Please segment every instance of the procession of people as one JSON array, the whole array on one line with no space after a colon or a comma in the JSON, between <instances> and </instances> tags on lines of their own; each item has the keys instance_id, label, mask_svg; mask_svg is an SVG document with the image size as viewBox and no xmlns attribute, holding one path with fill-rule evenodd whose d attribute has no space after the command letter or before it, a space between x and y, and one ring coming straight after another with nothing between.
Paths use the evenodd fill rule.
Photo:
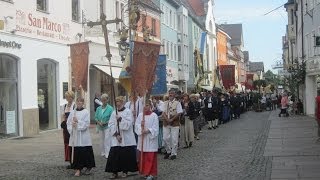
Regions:
<instances>
[{"instance_id":1,"label":"procession of people","mask_svg":"<svg viewBox=\"0 0 320 180\"><path fill-rule=\"evenodd\" d=\"M108 94L101 94L97 93L94 99L95 107L95 112L94 121L96 125L96 129L100 136L100 153L106 160L105 172L110 173L112 179L128 177L128 173L138 173L143 177L149 180L156 178L158 174L157 161L158 155L163 154L163 159L175 160L179 158L178 153L181 149L191 148L197 144L194 142L200 140L200 134L204 128L211 131L232 120L239 119L243 113L251 109L253 97L249 94L232 92L226 93L215 91L209 91L190 94L170 89L166 95L162 96L139 97L129 96L127 102L125 97L121 96L115 98L115 107L111 107ZM87 175L91 174L91 170L95 167L95 162L90 133L89 129L90 125L89 111L84 107L84 99L80 97L74 102L75 96L72 91L67 91L65 95L67 102L64 108L63 120L61 124L63 131L65 147L65 161L69 162L67 168L75 170L75 176ZM280 105L281 113L285 112L283 109L288 101L282 98ZM282 96L286 97L286 93Z\"/></svg>"}]
</instances>

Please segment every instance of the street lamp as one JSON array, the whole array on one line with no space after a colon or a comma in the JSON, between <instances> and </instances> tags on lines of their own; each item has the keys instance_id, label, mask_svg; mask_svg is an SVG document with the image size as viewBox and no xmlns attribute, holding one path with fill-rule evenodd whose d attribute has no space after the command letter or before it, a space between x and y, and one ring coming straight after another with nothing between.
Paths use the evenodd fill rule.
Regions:
<instances>
[{"instance_id":1,"label":"street lamp","mask_svg":"<svg viewBox=\"0 0 320 180\"><path fill-rule=\"evenodd\" d=\"M117 32L119 32L120 40L121 41L117 42L119 51L119 54L121 58L121 61L124 62L128 52L130 44L127 42L128 36L128 29L122 28L122 29Z\"/></svg>"}]
</instances>

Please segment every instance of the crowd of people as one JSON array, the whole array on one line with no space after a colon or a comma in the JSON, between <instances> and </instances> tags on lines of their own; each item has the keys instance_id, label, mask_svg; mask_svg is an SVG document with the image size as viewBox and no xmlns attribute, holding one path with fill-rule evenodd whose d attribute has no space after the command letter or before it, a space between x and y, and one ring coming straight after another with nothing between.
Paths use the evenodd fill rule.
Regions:
<instances>
[{"instance_id":1,"label":"crowd of people","mask_svg":"<svg viewBox=\"0 0 320 180\"><path fill-rule=\"evenodd\" d=\"M154 96L147 98L138 96L136 99L132 95L126 103L125 97L120 96L115 99L115 108L110 105L108 94L96 95L94 100L95 106L95 116L96 130L100 135L101 141L100 146L101 156L107 158L106 163L105 172L111 173L111 179L127 177L129 172L135 172L139 171L140 175L150 180L157 176L157 157L159 153L163 154L163 158L171 160L178 158L178 151L183 148L185 149L193 147L195 140L200 140L199 135L204 127L210 130L218 129L221 124L227 123L232 120L240 118L241 114L251 109L253 105L253 99L252 95L243 93L223 93L215 91L210 91L191 94L184 93L171 89L166 96ZM77 98L74 103L74 92L68 91L65 95L67 102L64 108L63 120L61 124L63 131L65 154L65 161L70 162L67 168L75 170L75 176L86 175L91 174L91 169L95 167L95 162L90 133L89 129L90 125L89 111L84 108L84 98ZM277 99L271 96L265 99L266 102L269 99L275 103ZM287 100L283 100L283 104L287 104ZM264 101L264 97L259 100Z\"/></svg>"}]
</instances>

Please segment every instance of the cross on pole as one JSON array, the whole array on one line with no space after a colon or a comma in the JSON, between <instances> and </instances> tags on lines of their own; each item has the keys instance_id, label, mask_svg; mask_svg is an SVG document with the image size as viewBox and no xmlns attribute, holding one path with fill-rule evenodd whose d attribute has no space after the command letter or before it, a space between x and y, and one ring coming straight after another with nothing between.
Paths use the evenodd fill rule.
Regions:
<instances>
[{"instance_id":1,"label":"cross on pole","mask_svg":"<svg viewBox=\"0 0 320 180\"><path fill-rule=\"evenodd\" d=\"M114 23L118 24L118 23L122 22L122 20L116 17L114 20L106 20L106 16L103 11L104 7L103 9L104 5L103 0L100 0L100 21L94 22L91 21L87 23L87 26L91 27L101 25L104 36L105 43L106 49L106 57L110 62L111 60L112 54L110 52L110 48L109 44L108 33L107 24L111 24Z\"/></svg>"},{"instance_id":2,"label":"cross on pole","mask_svg":"<svg viewBox=\"0 0 320 180\"><path fill-rule=\"evenodd\" d=\"M106 52L106 58L108 59L109 63L110 70L110 74L112 81L112 91L114 102L113 102L115 107L116 103L115 102L115 91L114 84L115 84L113 76L112 71L111 61L112 55L110 52L110 48L108 36L108 32L107 25L110 24L114 23L118 24L118 23L122 22L122 20L118 18L116 18L113 20L106 20L106 16L103 11L104 7L103 9L104 5L103 0L100 0L100 21L96 22L93 22L91 21L87 23L87 26L91 27L101 25L104 36ZM116 110L116 114L118 114L117 109ZM119 130L119 125L118 128Z\"/></svg>"}]
</instances>

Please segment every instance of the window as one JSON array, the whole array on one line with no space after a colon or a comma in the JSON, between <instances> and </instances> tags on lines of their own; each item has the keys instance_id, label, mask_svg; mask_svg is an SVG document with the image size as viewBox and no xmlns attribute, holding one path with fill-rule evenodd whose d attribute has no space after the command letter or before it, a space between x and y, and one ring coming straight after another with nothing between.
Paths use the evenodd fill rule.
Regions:
<instances>
[{"instance_id":1,"label":"window","mask_svg":"<svg viewBox=\"0 0 320 180\"><path fill-rule=\"evenodd\" d=\"M174 45L174 59L177 60L177 45Z\"/></svg>"},{"instance_id":2,"label":"window","mask_svg":"<svg viewBox=\"0 0 320 180\"><path fill-rule=\"evenodd\" d=\"M46 11L48 10L47 3L48 3L47 0L37 0L37 10L42 11L48 12Z\"/></svg>"},{"instance_id":3,"label":"window","mask_svg":"<svg viewBox=\"0 0 320 180\"><path fill-rule=\"evenodd\" d=\"M178 61L181 61L181 45L178 45Z\"/></svg>"},{"instance_id":4,"label":"window","mask_svg":"<svg viewBox=\"0 0 320 180\"><path fill-rule=\"evenodd\" d=\"M152 19L152 23L151 32L152 35L156 36L156 32L157 34L156 29L156 21L153 17Z\"/></svg>"},{"instance_id":5,"label":"window","mask_svg":"<svg viewBox=\"0 0 320 180\"><path fill-rule=\"evenodd\" d=\"M165 7L165 12L164 17L165 19L164 20L165 24L168 24L168 9L169 8Z\"/></svg>"},{"instance_id":6,"label":"window","mask_svg":"<svg viewBox=\"0 0 320 180\"><path fill-rule=\"evenodd\" d=\"M173 13L173 18L172 16L173 20L173 24L172 26L175 30L176 28L176 13Z\"/></svg>"},{"instance_id":7,"label":"window","mask_svg":"<svg viewBox=\"0 0 320 180\"><path fill-rule=\"evenodd\" d=\"M180 17L182 16L178 15L178 19L177 24L178 22L178 29L177 27L178 31L181 31L181 26L182 26L181 22L181 18Z\"/></svg>"},{"instance_id":8,"label":"window","mask_svg":"<svg viewBox=\"0 0 320 180\"><path fill-rule=\"evenodd\" d=\"M169 52L170 54L169 50L170 46L169 48L169 42L167 42L166 45L166 52L168 59L169 57Z\"/></svg>"},{"instance_id":9,"label":"window","mask_svg":"<svg viewBox=\"0 0 320 180\"><path fill-rule=\"evenodd\" d=\"M173 43L171 43L171 44L170 48L171 46L170 51L171 49L170 56L173 61L174 60L173 55L174 55L173 50Z\"/></svg>"},{"instance_id":10,"label":"window","mask_svg":"<svg viewBox=\"0 0 320 180\"><path fill-rule=\"evenodd\" d=\"M168 24L171 28L172 26L172 11L170 9L169 18L169 24Z\"/></svg>"},{"instance_id":11,"label":"window","mask_svg":"<svg viewBox=\"0 0 320 180\"><path fill-rule=\"evenodd\" d=\"M73 21L77 21L77 23L80 19L79 6L79 0L72 0L72 19Z\"/></svg>"}]
</instances>

